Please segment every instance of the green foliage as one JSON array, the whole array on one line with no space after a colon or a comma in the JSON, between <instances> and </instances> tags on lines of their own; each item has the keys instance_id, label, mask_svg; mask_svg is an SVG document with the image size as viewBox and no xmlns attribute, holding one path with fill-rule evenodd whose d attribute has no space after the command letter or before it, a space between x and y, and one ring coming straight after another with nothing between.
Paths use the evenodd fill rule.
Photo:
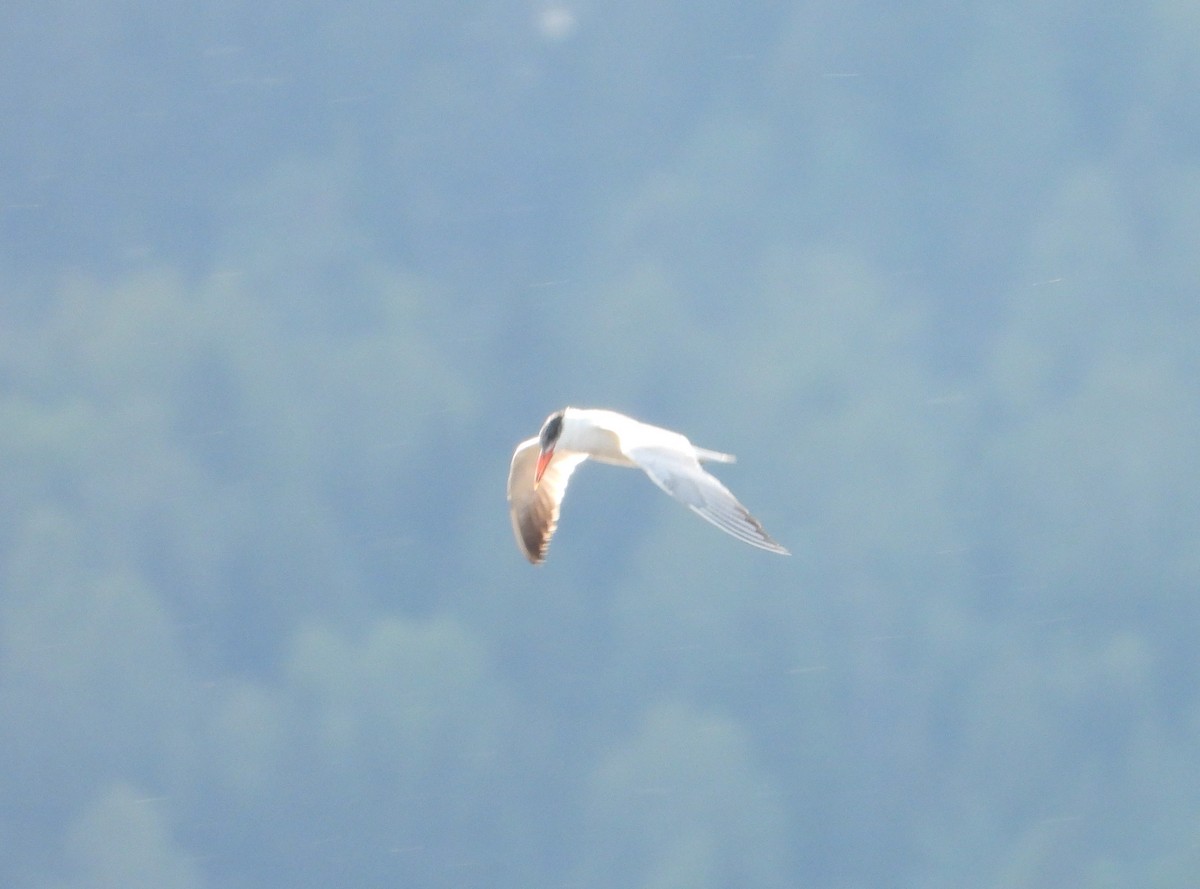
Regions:
<instances>
[{"instance_id":1,"label":"green foliage","mask_svg":"<svg viewBox=\"0 0 1200 889\"><path fill-rule=\"evenodd\" d=\"M697 714L679 705L652 707L637 738L613 749L594 772L586 798L587 821L583 848L588 849L577 882L584 886L628 885L659 889L737 885L768 886L787 885L784 818L770 779L756 768L746 739L737 725L721 718Z\"/></svg>"},{"instance_id":2,"label":"green foliage","mask_svg":"<svg viewBox=\"0 0 1200 889\"><path fill-rule=\"evenodd\" d=\"M67 863L71 873L64 881L51 884L57 887L95 887L99 889L118 889L125 886L134 889L195 889L205 884L194 856L175 839L163 813L163 799L150 797L136 788L124 785L116 785L103 794L70 828L65 843Z\"/></svg>"}]
</instances>

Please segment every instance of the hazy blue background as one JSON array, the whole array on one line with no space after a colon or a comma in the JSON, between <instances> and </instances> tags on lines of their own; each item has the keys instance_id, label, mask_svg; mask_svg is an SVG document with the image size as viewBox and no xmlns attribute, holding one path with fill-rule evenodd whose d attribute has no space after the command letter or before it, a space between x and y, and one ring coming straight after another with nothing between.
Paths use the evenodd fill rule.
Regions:
<instances>
[{"instance_id":1,"label":"hazy blue background","mask_svg":"<svg viewBox=\"0 0 1200 889\"><path fill-rule=\"evenodd\" d=\"M568 887L876 889L1189 889L1200 870L1200 19L1194 3L670 2L224 2L11 2L0 11L0 884L15 887ZM591 466L577 475L548 565L530 568L512 543L503 488L512 447L563 403L619 408L742 458L719 473L794 555L784 560L738 544L677 507L638 474Z\"/></svg>"}]
</instances>

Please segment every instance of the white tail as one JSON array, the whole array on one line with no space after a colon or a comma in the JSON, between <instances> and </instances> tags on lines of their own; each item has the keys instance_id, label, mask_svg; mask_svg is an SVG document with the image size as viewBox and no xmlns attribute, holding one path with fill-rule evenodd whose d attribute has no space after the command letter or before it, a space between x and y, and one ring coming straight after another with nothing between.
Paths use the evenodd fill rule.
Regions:
<instances>
[{"instance_id":1,"label":"white tail","mask_svg":"<svg viewBox=\"0 0 1200 889\"><path fill-rule=\"evenodd\" d=\"M725 463L735 463L737 458L733 455L693 446L697 457L701 461L707 461Z\"/></svg>"}]
</instances>

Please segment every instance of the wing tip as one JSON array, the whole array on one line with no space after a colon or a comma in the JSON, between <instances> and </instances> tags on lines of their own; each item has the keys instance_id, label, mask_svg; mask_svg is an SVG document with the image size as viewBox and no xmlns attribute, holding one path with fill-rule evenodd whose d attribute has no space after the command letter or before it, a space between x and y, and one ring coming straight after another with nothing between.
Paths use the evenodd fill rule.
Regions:
<instances>
[{"instance_id":1,"label":"wing tip","mask_svg":"<svg viewBox=\"0 0 1200 889\"><path fill-rule=\"evenodd\" d=\"M792 554L787 548L770 538L767 538L766 544L763 548L770 552L786 556L791 556Z\"/></svg>"},{"instance_id":2,"label":"wing tip","mask_svg":"<svg viewBox=\"0 0 1200 889\"><path fill-rule=\"evenodd\" d=\"M554 530L552 526L544 536L533 530L529 536L520 538L521 548L528 561L533 565L540 565L545 562L549 546L549 540Z\"/></svg>"},{"instance_id":3,"label":"wing tip","mask_svg":"<svg viewBox=\"0 0 1200 889\"><path fill-rule=\"evenodd\" d=\"M758 519L754 516L739 502L735 500L733 504L734 510L733 516L727 513L723 515L714 511L693 506L689 506L694 512L737 540L763 550L782 555L791 555L789 550L770 536Z\"/></svg>"},{"instance_id":4,"label":"wing tip","mask_svg":"<svg viewBox=\"0 0 1200 889\"><path fill-rule=\"evenodd\" d=\"M763 549L782 555L791 555L790 551L768 534L762 524L752 515L747 512L746 516L753 524L761 538L761 545Z\"/></svg>"}]
</instances>

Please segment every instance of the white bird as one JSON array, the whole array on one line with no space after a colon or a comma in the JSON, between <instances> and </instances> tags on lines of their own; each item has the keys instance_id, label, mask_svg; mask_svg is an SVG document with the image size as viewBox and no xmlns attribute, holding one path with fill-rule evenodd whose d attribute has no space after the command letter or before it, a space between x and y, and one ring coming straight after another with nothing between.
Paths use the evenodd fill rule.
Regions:
<instances>
[{"instance_id":1,"label":"white bird","mask_svg":"<svg viewBox=\"0 0 1200 889\"><path fill-rule=\"evenodd\" d=\"M543 563L558 521L561 505L571 473L589 457L604 463L643 469L654 483L718 528L746 543L775 553L788 554L720 481L701 468L700 461L733 463L735 456L696 447L682 434L644 423L614 411L567 407L548 416L538 436L519 443L513 456L508 481L508 501L517 544L531 563Z\"/></svg>"}]
</instances>

